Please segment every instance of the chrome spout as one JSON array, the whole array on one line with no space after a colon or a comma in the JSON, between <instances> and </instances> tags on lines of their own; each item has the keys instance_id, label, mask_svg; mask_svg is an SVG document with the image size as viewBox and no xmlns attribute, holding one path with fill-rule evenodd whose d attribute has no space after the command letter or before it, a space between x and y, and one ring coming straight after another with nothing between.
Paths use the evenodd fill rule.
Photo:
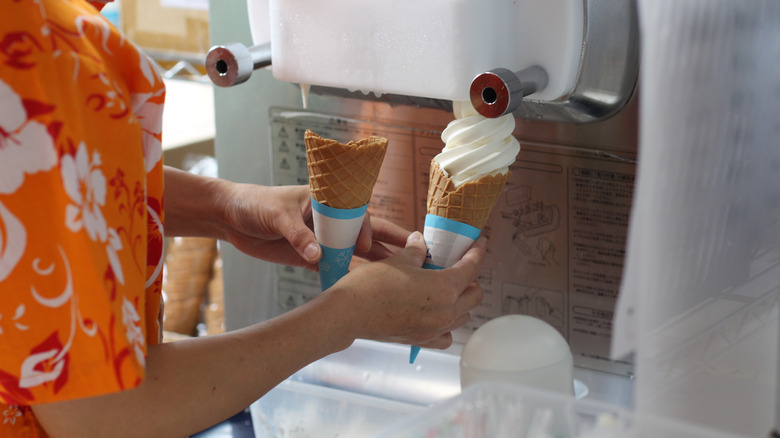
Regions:
<instances>
[{"instance_id":1,"label":"chrome spout","mask_svg":"<svg viewBox=\"0 0 780 438\"><path fill-rule=\"evenodd\" d=\"M524 97L546 87L548 82L547 72L541 67L533 66L516 72L503 68L498 68L477 75L473 80L470 87L470 100L475 109L482 115L489 118L495 118L511 113L518 107Z\"/></svg>"},{"instance_id":2,"label":"chrome spout","mask_svg":"<svg viewBox=\"0 0 780 438\"><path fill-rule=\"evenodd\" d=\"M224 45L215 46L210 49L206 59L206 66L207 74L214 84L223 87L227 87L239 84L248 80L254 70L271 65L271 47L269 43L247 47L240 43L235 42Z\"/></svg>"}]
</instances>

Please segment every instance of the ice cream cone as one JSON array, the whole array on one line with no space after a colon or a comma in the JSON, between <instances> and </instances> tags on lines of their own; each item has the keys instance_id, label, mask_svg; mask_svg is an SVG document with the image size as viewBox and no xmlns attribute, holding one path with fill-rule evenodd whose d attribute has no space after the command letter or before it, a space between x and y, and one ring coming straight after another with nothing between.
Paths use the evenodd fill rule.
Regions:
<instances>
[{"instance_id":1,"label":"ice cream cone","mask_svg":"<svg viewBox=\"0 0 780 438\"><path fill-rule=\"evenodd\" d=\"M427 202L427 212L424 233L430 256L426 261L426 267L433 269L447 268L459 260L474 240L478 237L506 183L509 173L485 176L475 181L465 183L456 188L444 170L432 159Z\"/></svg>"},{"instance_id":2,"label":"ice cream cone","mask_svg":"<svg viewBox=\"0 0 780 438\"><path fill-rule=\"evenodd\" d=\"M333 140L323 138L307 129L304 137L306 145L315 234L322 249L322 257L319 263L321 290L325 291L347 273L370 197L386 151L388 140L380 137L371 137L354 142L343 144Z\"/></svg>"},{"instance_id":3,"label":"ice cream cone","mask_svg":"<svg viewBox=\"0 0 780 438\"><path fill-rule=\"evenodd\" d=\"M429 269L445 269L453 266L466 252L479 235L506 183L509 175L509 166L515 161L521 145L512 134L515 128L514 116L510 114L491 119L479 115L469 101L454 101L453 108L455 118L442 132L441 138L445 145L441 152L434 157L431 163L424 236L428 252L423 267ZM412 347L409 363L413 362L421 348Z\"/></svg>"},{"instance_id":4,"label":"ice cream cone","mask_svg":"<svg viewBox=\"0 0 780 438\"><path fill-rule=\"evenodd\" d=\"M506 183L509 172L492 176L487 175L475 181L465 183L457 187L433 159L431 165L424 232L424 238L428 251L423 267L427 269L443 269L451 267L459 260L478 237ZM413 345L410 352L410 364L414 362L421 348Z\"/></svg>"},{"instance_id":5,"label":"ice cream cone","mask_svg":"<svg viewBox=\"0 0 780 438\"><path fill-rule=\"evenodd\" d=\"M506 184L509 173L493 175L487 175L475 181L464 183L457 189L444 170L432 159L431 164L427 204L427 213L446 218L470 225L481 230L484 226L492 209Z\"/></svg>"},{"instance_id":6,"label":"ice cream cone","mask_svg":"<svg viewBox=\"0 0 780 438\"><path fill-rule=\"evenodd\" d=\"M358 208L368 203L382 163L385 155L388 142L386 138L373 136L354 142L343 144L334 140L322 138L308 129L304 136L306 146L310 188L313 198L322 204L336 208Z\"/></svg>"}]
</instances>

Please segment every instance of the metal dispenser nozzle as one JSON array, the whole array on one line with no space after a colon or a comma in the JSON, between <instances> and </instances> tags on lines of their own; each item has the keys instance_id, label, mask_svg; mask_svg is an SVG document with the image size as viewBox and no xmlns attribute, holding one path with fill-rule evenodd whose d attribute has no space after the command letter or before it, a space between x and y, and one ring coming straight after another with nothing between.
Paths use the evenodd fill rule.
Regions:
<instances>
[{"instance_id":1,"label":"metal dispenser nozzle","mask_svg":"<svg viewBox=\"0 0 780 438\"><path fill-rule=\"evenodd\" d=\"M523 97L545 88L548 82L547 72L541 67L533 66L516 72L503 68L499 68L477 75L473 80L470 87L470 100L475 109L482 115L489 118L496 118L513 112L520 104Z\"/></svg>"},{"instance_id":2,"label":"metal dispenser nozzle","mask_svg":"<svg viewBox=\"0 0 780 438\"><path fill-rule=\"evenodd\" d=\"M271 44L267 43L248 47L240 43L235 42L224 45L215 46L210 49L206 59L206 68L209 78L218 86L227 87L246 82L254 70L271 65Z\"/></svg>"}]
</instances>

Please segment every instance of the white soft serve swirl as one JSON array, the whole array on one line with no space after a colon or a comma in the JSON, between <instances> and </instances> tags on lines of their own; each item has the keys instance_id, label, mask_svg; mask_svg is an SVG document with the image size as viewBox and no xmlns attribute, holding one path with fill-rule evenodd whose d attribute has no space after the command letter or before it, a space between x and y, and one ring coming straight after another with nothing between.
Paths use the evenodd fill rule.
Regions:
<instances>
[{"instance_id":1,"label":"white soft serve swirl","mask_svg":"<svg viewBox=\"0 0 780 438\"><path fill-rule=\"evenodd\" d=\"M504 174L508 171L508 167L513 164L520 149L520 143L512 136L515 126L515 120L513 115L509 114L493 119L483 117L475 111L469 102L454 102L454 111L456 119L448 124L447 128L442 133L441 138L445 145L441 153L434 157L434 161L442 168L457 187L467 182L475 181L486 175Z\"/></svg>"}]
</instances>

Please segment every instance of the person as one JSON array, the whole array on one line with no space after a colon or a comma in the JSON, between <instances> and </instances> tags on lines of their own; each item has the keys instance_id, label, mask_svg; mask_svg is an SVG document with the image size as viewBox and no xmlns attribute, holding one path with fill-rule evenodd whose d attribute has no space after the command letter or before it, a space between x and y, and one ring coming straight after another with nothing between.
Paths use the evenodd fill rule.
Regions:
<instances>
[{"instance_id":1,"label":"person","mask_svg":"<svg viewBox=\"0 0 780 438\"><path fill-rule=\"evenodd\" d=\"M469 313L482 299L482 291L475 280L485 253L484 239L479 240L453 268L441 271L422 270L426 249L419 232L410 233L384 220L366 219L355 252L368 260L308 303L278 317L227 333L160 344L162 236L206 236L221 239L250 255L270 261L314 269L321 253L310 227L311 213L307 186L263 187L198 176L163 166L161 148L161 116L165 86L146 57L97 13L105 1L67 0L5 1L0 19L0 375L0 436L122 437L186 436L211 426L241 410L305 365L349 346L357 337L444 349L452 343L450 332L468 321Z\"/></svg>"}]
</instances>

